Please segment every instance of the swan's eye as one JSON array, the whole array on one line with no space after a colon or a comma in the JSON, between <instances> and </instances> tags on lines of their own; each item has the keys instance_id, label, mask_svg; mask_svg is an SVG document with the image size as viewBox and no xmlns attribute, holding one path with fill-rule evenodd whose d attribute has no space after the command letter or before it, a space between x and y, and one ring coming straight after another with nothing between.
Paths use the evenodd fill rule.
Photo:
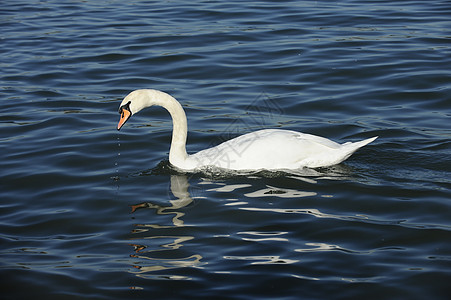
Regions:
<instances>
[{"instance_id":1,"label":"swan's eye","mask_svg":"<svg viewBox=\"0 0 451 300\"><path fill-rule=\"evenodd\" d=\"M118 111L122 118L124 114L123 110L124 111L125 108L126 110L130 111L130 106L129 108L131 101L130 101L126 104L121 106Z\"/></svg>"}]
</instances>

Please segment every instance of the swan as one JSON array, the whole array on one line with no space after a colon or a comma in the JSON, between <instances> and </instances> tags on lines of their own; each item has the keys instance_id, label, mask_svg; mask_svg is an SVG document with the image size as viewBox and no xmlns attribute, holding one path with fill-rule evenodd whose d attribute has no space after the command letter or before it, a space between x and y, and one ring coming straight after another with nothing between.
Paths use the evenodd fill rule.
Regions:
<instances>
[{"instance_id":1,"label":"swan","mask_svg":"<svg viewBox=\"0 0 451 300\"><path fill-rule=\"evenodd\" d=\"M187 119L184 110L179 102L172 96L162 91L150 89L141 89L133 91L126 96L121 103L119 109L120 119L116 130L120 130L130 117L145 108L156 105L165 108L171 115L173 123L172 139L169 154L169 162L177 168L186 171L192 171L211 166L232 170L276 170L324 167L337 164L347 159L357 150L375 140L377 136L357 142L350 142L339 144L323 137L288 130L274 129L264 129L242 135L211 148L206 149L190 155L186 151L187 129Z\"/></svg>"}]
</instances>

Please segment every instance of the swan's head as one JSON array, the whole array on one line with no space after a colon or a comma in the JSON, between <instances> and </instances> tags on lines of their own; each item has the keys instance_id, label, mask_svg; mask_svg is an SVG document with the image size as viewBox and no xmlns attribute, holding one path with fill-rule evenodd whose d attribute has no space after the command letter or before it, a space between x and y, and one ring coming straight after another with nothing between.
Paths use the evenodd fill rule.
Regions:
<instances>
[{"instance_id":1,"label":"swan's head","mask_svg":"<svg viewBox=\"0 0 451 300\"><path fill-rule=\"evenodd\" d=\"M120 119L116 130L120 130L121 128L132 115L137 113L144 108L150 106L149 99L155 91L153 90L135 90L127 95L123 100L120 105L118 111L120 115Z\"/></svg>"}]
</instances>

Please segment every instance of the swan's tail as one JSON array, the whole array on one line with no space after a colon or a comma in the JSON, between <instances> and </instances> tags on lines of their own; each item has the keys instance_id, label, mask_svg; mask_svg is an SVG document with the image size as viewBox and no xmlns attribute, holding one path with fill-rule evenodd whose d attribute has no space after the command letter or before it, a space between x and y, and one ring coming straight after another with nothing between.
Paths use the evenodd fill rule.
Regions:
<instances>
[{"instance_id":1,"label":"swan's tail","mask_svg":"<svg viewBox=\"0 0 451 300\"><path fill-rule=\"evenodd\" d=\"M379 137L377 136L375 137L370 138L357 142L348 142L342 145L347 151L346 152L348 157L351 155L360 148L372 142Z\"/></svg>"},{"instance_id":2,"label":"swan's tail","mask_svg":"<svg viewBox=\"0 0 451 300\"><path fill-rule=\"evenodd\" d=\"M301 165L313 168L330 166L338 164L342 162L348 158L356 151L360 148L374 141L378 136L370 138L357 142L347 142L343 144L336 148L332 149L325 154L320 151L318 155L314 155L308 158L301 161Z\"/></svg>"},{"instance_id":3,"label":"swan's tail","mask_svg":"<svg viewBox=\"0 0 451 300\"><path fill-rule=\"evenodd\" d=\"M376 137L369 138L358 142L350 142L343 144L343 146L347 146L356 150L372 142L378 138L378 136L374 136Z\"/></svg>"}]
</instances>

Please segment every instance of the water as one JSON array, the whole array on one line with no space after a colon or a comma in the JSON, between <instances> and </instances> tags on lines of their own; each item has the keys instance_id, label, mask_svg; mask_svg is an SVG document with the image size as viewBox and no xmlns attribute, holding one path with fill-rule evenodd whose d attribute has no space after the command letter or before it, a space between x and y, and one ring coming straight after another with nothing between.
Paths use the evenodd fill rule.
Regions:
<instances>
[{"instance_id":1,"label":"water","mask_svg":"<svg viewBox=\"0 0 451 300\"><path fill-rule=\"evenodd\" d=\"M49 299L367 299L446 299L450 295L451 263L450 143L451 89L451 4L447 1L348 1L336 2L314 1L245 2L193 1L8 1L1 6L1 94L0 267L2 299L28 299L36 295ZM194 152L241 133L264 128L281 128L321 135L337 141L354 141L378 135L378 139L338 166L314 170L301 170L293 174L263 172L238 176L218 173L182 174L172 169L167 162L171 123L167 112L157 108L135 115L119 133L116 129L118 104L127 93L138 88L156 88L170 93L182 103L188 115L189 129L188 152Z\"/></svg>"}]
</instances>

